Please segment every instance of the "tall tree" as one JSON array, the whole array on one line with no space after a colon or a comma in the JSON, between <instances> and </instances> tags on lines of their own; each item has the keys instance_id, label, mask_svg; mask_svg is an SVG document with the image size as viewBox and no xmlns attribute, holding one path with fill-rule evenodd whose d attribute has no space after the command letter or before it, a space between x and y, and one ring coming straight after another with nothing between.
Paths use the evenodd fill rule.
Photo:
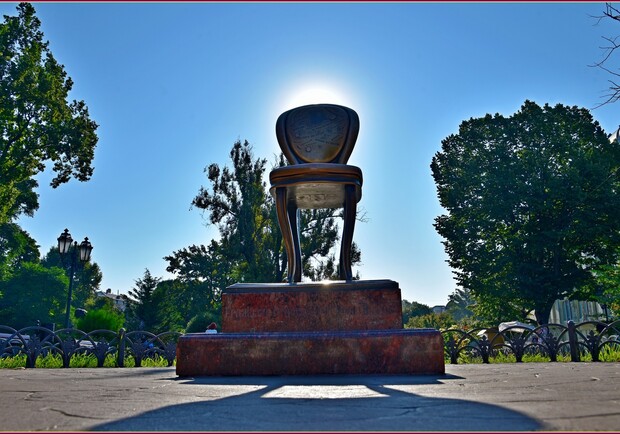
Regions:
<instances>
[{"instance_id":1,"label":"tall tree","mask_svg":"<svg viewBox=\"0 0 620 434\"><path fill-rule=\"evenodd\" d=\"M248 141L243 142L237 141L230 152L233 168L226 167L222 169L216 164L210 164L206 170L212 189L202 187L191 205L209 212L209 222L217 226L220 232L222 252L233 267L235 277L242 281L269 282L282 275L284 271L281 265L280 245L281 241L275 237L274 224L270 214L270 208L268 204L272 200L266 193L263 177L266 165L266 159L255 159Z\"/></svg>"},{"instance_id":2,"label":"tall tree","mask_svg":"<svg viewBox=\"0 0 620 434\"><path fill-rule=\"evenodd\" d=\"M158 311L157 303L154 302L153 295L161 279L153 276L147 268L145 271L143 277L135 281L135 287L127 292L134 299L130 306L130 314L134 314L138 321L138 325L140 329L149 331L154 330L158 320L157 309Z\"/></svg>"},{"instance_id":3,"label":"tall tree","mask_svg":"<svg viewBox=\"0 0 620 434\"><path fill-rule=\"evenodd\" d=\"M73 178L83 181L89 180L93 172L91 163L98 138L95 133L98 125L90 119L87 107L83 101L66 101L74 83L51 53L48 42L44 42L39 20L35 15L35 10L31 3L21 3L17 6L18 16L4 16L4 23L0 24L0 224L7 223L21 214L32 215L38 207L38 196L34 190L38 185L35 176L44 170L47 163L53 163L52 169L55 175L50 185L55 188Z\"/></svg>"},{"instance_id":4,"label":"tall tree","mask_svg":"<svg viewBox=\"0 0 620 434\"><path fill-rule=\"evenodd\" d=\"M226 167L222 169L216 164L209 165L205 171L211 184L210 188L202 187L191 204L209 213L209 221L218 227L220 234L219 244L221 253L231 267L231 277L236 281L259 282L281 282L285 275L287 259L283 250L282 239L276 216L276 207L273 199L267 191L263 178L266 170L266 160L254 157L250 143L237 141L233 146L230 155L233 165L232 169ZM304 274L314 280L320 280L333 277L336 273L332 251L338 239L338 219L341 215L340 210L304 210L301 215L300 235L302 255L304 262ZM361 255L359 249L353 245L353 263L359 263ZM276 165L285 165L284 159L281 155Z\"/></svg>"},{"instance_id":5,"label":"tall tree","mask_svg":"<svg viewBox=\"0 0 620 434\"><path fill-rule=\"evenodd\" d=\"M434 156L431 167L441 204L448 213L436 218L434 226L443 239L450 263L461 287L470 291L477 301L491 300L495 303L513 304L523 311L535 310L538 323L547 323L554 300L572 295L576 290L591 284L594 279L591 271L601 264L610 264L616 261L620 239L620 147L617 142L610 143L606 134L586 109L561 105L541 107L527 100L518 112L507 118L498 114L462 122L458 134L451 135L442 141L442 150Z\"/></svg>"}]
</instances>

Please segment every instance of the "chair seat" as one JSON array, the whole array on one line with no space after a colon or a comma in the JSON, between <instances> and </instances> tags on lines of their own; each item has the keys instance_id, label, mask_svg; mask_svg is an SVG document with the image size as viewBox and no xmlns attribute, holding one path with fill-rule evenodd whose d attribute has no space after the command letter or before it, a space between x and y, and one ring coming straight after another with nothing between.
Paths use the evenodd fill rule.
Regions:
<instances>
[{"instance_id":1,"label":"chair seat","mask_svg":"<svg viewBox=\"0 0 620 434\"><path fill-rule=\"evenodd\" d=\"M275 169L270 173L271 193L275 197L277 188L285 187L287 191L287 202L294 202L299 209L329 208L337 208L342 207L345 199L345 185L354 185L356 202L360 202L363 178L361 169L352 165L328 163L308 163L306 164L296 164Z\"/></svg>"}]
</instances>

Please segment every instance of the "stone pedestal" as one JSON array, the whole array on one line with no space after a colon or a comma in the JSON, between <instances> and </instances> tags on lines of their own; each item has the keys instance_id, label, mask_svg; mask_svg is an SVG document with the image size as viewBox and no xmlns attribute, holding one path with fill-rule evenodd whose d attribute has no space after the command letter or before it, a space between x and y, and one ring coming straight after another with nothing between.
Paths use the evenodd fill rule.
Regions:
<instances>
[{"instance_id":1,"label":"stone pedestal","mask_svg":"<svg viewBox=\"0 0 620 434\"><path fill-rule=\"evenodd\" d=\"M397 283L389 280L377 280L348 283L340 281L326 283L270 284L236 284L229 287L222 293L222 333L256 332L329 331L402 329L401 293Z\"/></svg>"},{"instance_id":2,"label":"stone pedestal","mask_svg":"<svg viewBox=\"0 0 620 434\"><path fill-rule=\"evenodd\" d=\"M397 283L389 280L370 281L282 284L237 284L227 288L222 295L222 332L217 334L194 333L179 337L176 370L178 376L354 374L436 374L445 372L442 335L435 329L402 329L401 293Z\"/></svg>"}]
</instances>

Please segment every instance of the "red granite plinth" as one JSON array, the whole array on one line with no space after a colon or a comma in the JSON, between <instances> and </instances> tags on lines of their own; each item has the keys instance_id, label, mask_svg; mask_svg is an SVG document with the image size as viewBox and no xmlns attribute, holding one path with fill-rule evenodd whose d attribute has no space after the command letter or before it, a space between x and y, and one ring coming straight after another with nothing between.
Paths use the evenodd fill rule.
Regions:
<instances>
[{"instance_id":1,"label":"red granite plinth","mask_svg":"<svg viewBox=\"0 0 620 434\"><path fill-rule=\"evenodd\" d=\"M222 294L222 333L305 331L383 330L390 329L402 329L401 291L397 283L390 280L348 282L340 281L325 283L269 284L235 284L225 289Z\"/></svg>"},{"instance_id":2,"label":"red granite plinth","mask_svg":"<svg viewBox=\"0 0 620 434\"><path fill-rule=\"evenodd\" d=\"M328 374L443 374L445 370L442 335L435 329L402 329L393 330L316 332L189 334L180 337L177 346L176 374L180 376L305 375Z\"/></svg>"},{"instance_id":3,"label":"red granite plinth","mask_svg":"<svg viewBox=\"0 0 620 434\"><path fill-rule=\"evenodd\" d=\"M442 335L435 329L402 329L401 293L397 283L390 280L369 281L283 284L236 284L226 288L222 295L222 332L215 334L197 333L181 336L177 344L176 373L180 376L309 375L318 374L441 374L445 372Z\"/></svg>"}]
</instances>

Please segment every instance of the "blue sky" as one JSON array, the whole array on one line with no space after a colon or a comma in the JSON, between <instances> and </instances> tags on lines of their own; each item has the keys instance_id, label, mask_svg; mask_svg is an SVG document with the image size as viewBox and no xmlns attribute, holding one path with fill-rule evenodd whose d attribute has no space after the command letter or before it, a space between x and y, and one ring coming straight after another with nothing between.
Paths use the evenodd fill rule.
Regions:
<instances>
[{"instance_id":1,"label":"blue sky","mask_svg":"<svg viewBox=\"0 0 620 434\"><path fill-rule=\"evenodd\" d=\"M66 226L76 240L88 236L94 246L93 259L103 270L102 288L126 294L147 267L154 275L168 278L163 257L192 244L208 243L218 233L190 203L202 185L209 185L202 169L210 163L229 164L229 150L237 139L250 141L256 155L274 161L279 150L274 131L277 115L294 106L312 103L338 103L357 110L361 124L359 139L349 162L362 168L364 176L362 207L369 221L357 225L354 238L362 250L362 266L358 268L363 279L391 279L400 283L403 298L431 305L445 304L456 287L440 239L431 224L441 212L429 166L444 137L456 132L461 121L491 113L513 114L527 98L541 105L559 103L591 108L601 102L611 76L589 65L602 58L603 37L620 35L620 26L594 19L604 11L604 3L74 3L34 3L46 38L54 55L75 82L71 98L86 100L92 118L100 125L93 180L83 183L73 181L54 190L48 186L49 174L40 175L40 208L33 218L23 218L18 222L36 239L45 254ZM591 111L609 134L620 125L619 103ZM16 3L0 3L0 12L14 16Z\"/></svg>"}]
</instances>

